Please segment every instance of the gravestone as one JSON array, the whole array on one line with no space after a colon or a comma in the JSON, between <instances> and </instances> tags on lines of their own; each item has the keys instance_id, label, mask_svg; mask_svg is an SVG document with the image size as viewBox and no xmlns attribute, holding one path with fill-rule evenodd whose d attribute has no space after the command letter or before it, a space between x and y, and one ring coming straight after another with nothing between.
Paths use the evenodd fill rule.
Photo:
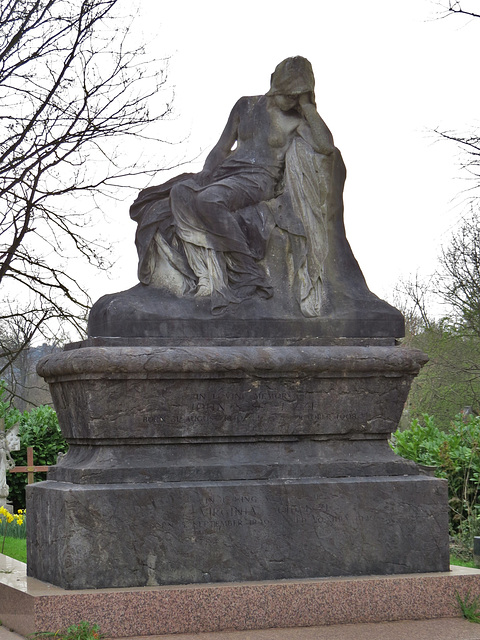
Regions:
<instances>
[{"instance_id":1,"label":"gravestone","mask_svg":"<svg viewBox=\"0 0 480 640\"><path fill-rule=\"evenodd\" d=\"M346 237L343 219L344 162L316 106L313 73L309 62L299 56L282 61L272 75L270 90L263 96L241 98L234 107L223 132L199 174L186 174L141 192L129 211L137 226L139 284L129 290L103 297L91 308L88 338L42 360L37 370L49 383L62 430L70 451L48 472L47 481L27 488L28 532L28 574L69 589L444 571L449 567L447 485L391 451L387 439L397 426L412 380L426 360L425 354L397 345L405 330L401 313L370 292Z\"/></svg>"}]
</instances>

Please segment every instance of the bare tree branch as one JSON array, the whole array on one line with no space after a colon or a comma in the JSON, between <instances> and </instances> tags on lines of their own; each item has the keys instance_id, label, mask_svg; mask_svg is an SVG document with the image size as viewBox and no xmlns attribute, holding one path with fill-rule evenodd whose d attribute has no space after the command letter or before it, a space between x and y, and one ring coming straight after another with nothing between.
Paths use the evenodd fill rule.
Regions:
<instances>
[{"instance_id":1,"label":"bare tree branch","mask_svg":"<svg viewBox=\"0 0 480 640\"><path fill-rule=\"evenodd\" d=\"M119 183L142 172L136 161L122 155L127 140L133 137L155 138L145 130L168 116L172 110L169 101L159 101L159 94L166 86L165 61L150 59L142 45L132 44L132 23L119 13L120 0L6 0L0 4L0 215L0 281L4 299L15 297L15 305L0 304L0 323L15 324L24 314L30 325L22 333L24 343L12 349L0 340L0 352L14 360L36 335L50 335L49 322L57 329L66 321L81 335L89 302L86 289L68 270L66 262L78 257L97 268L108 269L108 245L91 232L91 219L98 194L112 194ZM85 195L92 198L89 206L79 206ZM151 109L151 102L159 105L154 113ZM3 327L3 334L12 337Z\"/></svg>"},{"instance_id":2,"label":"bare tree branch","mask_svg":"<svg viewBox=\"0 0 480 640\"><path fill-rule=\"evenodd\" d=\"M469 216L464 217L458 230L454 232L448 245L443 249L440 259L440 268L437 275L437 284L438 290L443 299L450 305L460 322L465 328L467 332L480 337L480 220L478 212L472 210Z\"/></svg>"},{"instance_id":3,"label":"bare tree branch","mask_svg":"<svg viewBox=\"0 0 480 640\"><path fill-rule=\"evenodd\" d=\"M462 2L458 0L451 0L448 4L448 12L451 13L461 14L477 18L479 18L480 14L472 11L467 10L462 7Z\"/></svg>"}]
</instances>

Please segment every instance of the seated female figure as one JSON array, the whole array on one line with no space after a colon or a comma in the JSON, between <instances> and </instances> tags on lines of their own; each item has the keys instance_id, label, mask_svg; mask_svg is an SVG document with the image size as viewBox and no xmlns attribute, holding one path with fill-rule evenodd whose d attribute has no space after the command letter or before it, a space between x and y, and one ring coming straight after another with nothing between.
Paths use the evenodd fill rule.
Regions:
<instances>
[{"instance_id":1,"label":"seated female figure","mask_svg":"<svg viewBox=\"0 0 480 640\"><path fill-rule=\"evenodd\" d=\"M182 240L187 260L198 281L196 296L213 296L215 307L242 300L256 292L268 298L272 293L265 276L250 245L248 234L235 212L271 199L278 193L284 172L286 153L295 137L303 139L316 153L330 155L334 149L332 135L317 112L314 101L314 80L310 63L299 56L282 62L272 76L271 88L267 95L241 98L233 108L225 128L218 142L207 158L202 173L174 185L170 193L170 204L177 236Z\"/></svg>"},{"instance_id":2,"label":"seated female figure","mask_svg":"<svg viewBox=\"0 0 480 640\"><path fill-rule=\"evenodd\" d=\"M301 139L316 154L330 156L334 150L332 135L316 110L314 94L314 77L310 63L304 57L287 58L278 65L271 79L271 88L266 95L241 98L234 107L220 139L208 156L203 169L199 174L180 177L163 186L168 197L168 206L163 212L169 219L170 238L165 232L157 240L157 249L163 240L169 245L163 249L170 255L170 262L185 276L186 290L191 284L196 296L211 296L213 313L223 311L229 303L237 303L255 294L269 298L273 293L265 273L258 261L263 255L254 239L255 233L239 212L248 208L273 199L283 190L286 154L295 139ZM141 193L131 211L132 217L138 221L137 244L140 256L139 279L147 284L149 268L142 279L142 251L148 243L141 237L142 227L141 212L154 201L158 204L159 188L154 187Z\"/></svg>"}]
</instances>

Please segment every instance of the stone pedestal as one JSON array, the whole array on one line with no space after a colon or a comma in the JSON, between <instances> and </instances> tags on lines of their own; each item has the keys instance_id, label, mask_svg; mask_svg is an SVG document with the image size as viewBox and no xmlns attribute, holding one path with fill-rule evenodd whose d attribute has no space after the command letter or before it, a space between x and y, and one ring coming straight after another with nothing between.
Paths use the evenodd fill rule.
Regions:
<instances>
[{"instance_id":1,"label":"stone pedestal","mask_svg":"<svg viewBox=\"0 0 480 640\"><path fill-rule=\"evenodd\" d=\"M82 347L44 358L38 369L50 385L62 429L70 445L69 453L49 472L47 481L28 487L28 573L32 576L68 589L135 586L440 571L448 570L448 523L446 482L426 475L414 464L393 455L386 441L398 423L411 381L426 358L419 352L394 346L348 346L262 347Z\"/></svg>"}]
</instances>

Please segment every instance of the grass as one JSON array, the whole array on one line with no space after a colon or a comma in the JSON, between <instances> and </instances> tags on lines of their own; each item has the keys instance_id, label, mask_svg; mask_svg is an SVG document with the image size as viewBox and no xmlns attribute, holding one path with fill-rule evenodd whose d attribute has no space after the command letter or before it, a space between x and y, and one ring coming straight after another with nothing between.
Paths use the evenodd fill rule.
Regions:
<instances>
[{"instance_id":1,"label":"grass","mask_svg":"<svg viewBox=\"0 0 480 640\"><path fill-rule=\"evenodd\" d=\"M453 565L467 567L472 568L476 568L473 560L466 560L453 554L451 554L450 559L450 564Z\"/></svg>"},{"instance_id":2,"label":"grass","mask_svg":"<svg viewBox=\"0 0 480 640\"><path fill-rule=\"evenodd\" d=\"M472 597L469 590L463 599L457 591L455 594L457 602L464 618L474 623L480 623L480 595L475 596L477 597Z\"/></svg>"},{"instance_id":3,"label":"grass","mask_svg":"<svg viewBox=\"0 0 480 640\"><path fill-rule=\"evenodd\" d=\"M35 634L37 638L48 640L102 640L105 636L100 632L99 625L84 621L83 621L78 624L72 625L65 630L61 630L54 633L48 633L50 632Z\"/></svg>"},{"instance_id":4,"label":"grass","mask_svg":"<svg viewBox=\"0 0 480 640\"><path fill-rule=\"evenodd\" d=\"M27 559L26 545L26 541L25 539L10 537L7 536L5 539L5 543L3 553L8 556L20 561L26 563ZM0 550L1 548L1 540L0 542Z\"/></svg>"}]
</instances>

